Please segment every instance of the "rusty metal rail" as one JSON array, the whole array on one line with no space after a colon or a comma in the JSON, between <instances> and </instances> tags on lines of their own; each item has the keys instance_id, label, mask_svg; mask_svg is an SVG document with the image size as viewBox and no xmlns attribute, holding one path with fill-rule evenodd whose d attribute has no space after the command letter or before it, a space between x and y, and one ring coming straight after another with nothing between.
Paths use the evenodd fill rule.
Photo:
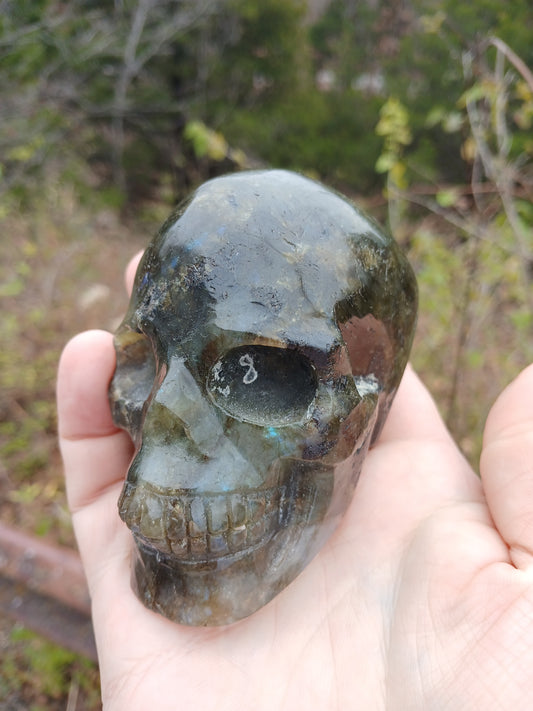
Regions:
<instances>
[{"instance_id":1,"label":"rusty metal rail","mask_svg":"<svg viewBox=\"0 0 533 711\"><path fill-rule=\"evenodd\" d=\"M70 548L56 546L0 522L0 613L20 622L62 646L96 660L96 651L90 616L90 600L79 555Z\"/></svg>"}]
</instances>

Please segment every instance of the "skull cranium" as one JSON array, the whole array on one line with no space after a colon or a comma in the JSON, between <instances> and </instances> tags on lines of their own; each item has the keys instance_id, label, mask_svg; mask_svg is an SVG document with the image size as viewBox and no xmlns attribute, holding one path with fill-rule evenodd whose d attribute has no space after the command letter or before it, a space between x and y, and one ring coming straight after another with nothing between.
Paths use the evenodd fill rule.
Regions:
<instances>
[{"instance_id":1,"label":"skull cranium","mask_svg":"<svg viewBox=\"0 0 533 711\"><path fill-rule=\"evenodd\" d=\"M120 514L133 533L136 545L134 587L145 605L178 622L197 625L225 624L247 616L270 600L297 576L338 524L349 503L367 450L382 426L408 358L416 316L416 285L413 273L396 244L348 202L317 183L285 171L244 172L207 182L169 218L148 248L139 266L128 313L116 334L117 368L109 391L115 422L130 432L136 448L119 504Z\"/></svg>"}]
</instances>

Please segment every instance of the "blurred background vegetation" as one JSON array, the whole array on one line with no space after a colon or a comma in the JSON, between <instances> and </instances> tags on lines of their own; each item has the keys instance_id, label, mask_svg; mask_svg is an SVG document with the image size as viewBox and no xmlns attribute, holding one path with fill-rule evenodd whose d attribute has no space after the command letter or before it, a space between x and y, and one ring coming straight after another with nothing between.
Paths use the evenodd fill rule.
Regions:
<instances>
[{"instance_id":1,"label":"blurred background vegetation","mask_svg":"<svg viewBox=\"0 0 533 711\"><path fill-rule=\"evenodd\" d=\"M121 273L130 256L145 243L175 203L202 180L235 169L274 166L302 171L346 193L389 227L410 257L419 279L422 304L412 361L432 391L451 430L475 467L480 449L482 427L491 402L506 383L533 358L533 73L533 7L530 0L472 0L106 0L0 0L0 226L0 329L0 513L1 519L64 544L73 544L57 450L54 387L56 365L63 343L77 331L92 327L115 328L126 305ZM34 690L39 678L17 673L13 659L20 655L21 632L0 635L0 646L11 645L2 670L10 695L32 699L33 708L63 708L69 684ZM77 708L93 708L94 699L78 696ZM45 643L33 641L27 653Z\"/></svg>"}]
</instances>

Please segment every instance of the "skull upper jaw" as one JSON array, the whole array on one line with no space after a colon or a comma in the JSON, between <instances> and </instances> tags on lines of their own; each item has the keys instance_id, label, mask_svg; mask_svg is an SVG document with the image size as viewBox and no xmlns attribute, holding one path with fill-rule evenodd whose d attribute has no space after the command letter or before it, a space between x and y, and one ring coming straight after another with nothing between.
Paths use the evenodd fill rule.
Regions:
<instances>
[{"instance_id":1,"label":"skull upper jaw","mask_svg":"<svg viewBox=\"0 0 533 711\"><path fill-rule=\"evenodd\" d=\"M301 487L301 499L292 492L293 511L285 510L286 519L281 526L278 521L272 534L265 541L253 547L212 559L201 553L205 545L204 540L197 545L196 560L186 557L180 560L176 556L163 553L144 538L135 538L136 545L132 575L132 586L145 606L180 624L200 626L218 626L231 624L252 614L268 603L293 582L313 557L317 554L339 525L351 500L371 438L371 426L351 457L329 468L321 467L310 468L308 463L291 464L301 469L300 476L313 484Z\"/></svg>"},{"instance_id":2,"label":"skull upper jaw","mask_svg":"<svg viewBox=\"0 0 533 711\"><path fill-rule=\"evenodd\" d=\"M137 548L134 570L134 587L146 606L177 622L196 625L220 625L229 624L249 615L272 599L298 575L339 524L351 499L370 440L377 415L374 396L364 399L345 421L339 434L337 450L319 461L285 458L274 461L269 470L268 482L274 486L208 494L192 490L163 489L141 480L134 486L126 482L120 503L121 514L133 532Z\"/></svg>"}]
</instances>

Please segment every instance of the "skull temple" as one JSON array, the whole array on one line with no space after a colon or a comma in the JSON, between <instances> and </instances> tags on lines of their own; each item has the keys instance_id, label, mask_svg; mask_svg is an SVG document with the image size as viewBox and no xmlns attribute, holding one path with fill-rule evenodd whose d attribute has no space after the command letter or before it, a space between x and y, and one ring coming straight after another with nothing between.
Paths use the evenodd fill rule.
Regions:
<instances>
[{"instance_id":1,"label":"skull temple","mask_svg":"<svg viewBox=\"0 0 533 711\"><path fill-rule=\"evenodd\" d=\"M222 625L245 617L272 599L300 573L338 524L348 506L367 451L384 422L408 358L416 317L416 285L412 270L396 244L346 200L317 183L284 170L241 173L205 182L166 222L147 249L138 268L129 310L115 337L117 368L109 391L114 420L131 434L136 449L119 502L120 515L132 531L136 546L132 585L145 605L178 622L194 625Z\"/></svg>"}]
</instances>

